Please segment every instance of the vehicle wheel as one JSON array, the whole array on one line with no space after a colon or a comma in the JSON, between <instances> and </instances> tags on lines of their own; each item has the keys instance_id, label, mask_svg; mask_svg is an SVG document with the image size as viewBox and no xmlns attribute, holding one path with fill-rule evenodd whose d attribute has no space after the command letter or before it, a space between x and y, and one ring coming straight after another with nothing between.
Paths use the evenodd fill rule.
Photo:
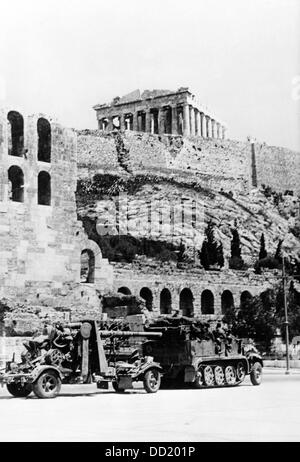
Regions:
<instances>
[{"instance_id":1,"label":"vehicle wheel","mask_svg":"<svg viewBox=\"0 0 300 462\"><path fill-rule=\"evenodd\" d=\"M227 384L230 385L234 385L236 382L236 373L234 367L230 365L227 365L225 369L225 379Z\"/></svg>"},{"instance_id":2,"label":"vehicle wheel","mask_svg":"<svg viewBox=\"0 0 300 462\"><path fill-rule=\"evenodd\" d=\"M22 384L19 382L10 382L12 383L7 383L7 389L10 394L16 397L27 397L32 391L32 385L30 384Z\"/></svg>"},{"instance_id":3,"label":"vehicle wheel","mask_svg":"<svg viewBox=\"0 0 300 462\"><path fill-rule=\"evenodd\" d=\"M246 369L244 363L240 362L237 365L236 373L238 382L242 382L245 378L246 374Z\"/></svg>"},{"instance_id":4,"label":"vehicle wheel","mask_svg":"<svg viewBox=\"0 0 300 462\"><path fill-rule=\"evenodd\" d=\"M203 375L203 379L206 386L213 386L214 384L214 375L213 368L210 366L205 366L204 368Z\"/></svg>"},{"instance_id":5,"label":"vehicle wheel","mask_svg":"<svg viewBox=\"0 0 300 462\"><path fill-rule=\"evenodd\" d=\"M252 384L255 385L259 385L261 384L262 376L262 366L259 362L255 362L250 373L250 379Z\"/></svg>"},{"instance_id":6,"label":"vehicle wheel","mask_svg":"<svg viewBox=\"0 0 300 462\"><path fill-rule=\"evenodd\" d=\"M40 398L52 398L56 397L59 392L61 388L61 381L58 375L53 371L44 371L39 377L33 384L33 390L36 396Z\"/></svg>"},{"instance_id":7,"label":"vehicle wheel","mask_svg":"<svg viewBox=\"0 0 300 462\"><path fill-rule=\"evenodd\" d=\"M196 373L196 375L194 383L195 388L200 389L198 388L203 388L204 383L203 378L203 372L202 367L199 367Z\"/></svg>"},{"instance_id":8,"label":"vehicle wheel","mask_svg":"<svg viewBox=\"0 0 300 462\"><path fill-rule=\"evenodd\" d=\"M214 374L215 382L217 386L224 386L225 384L225 375L222 367L220 366L216 366L214 370Z\"/></svg>"},{"instance_id":9,"label":"vehicle wheel","mask_svg":"<svg viewBox=\"0 0 300 462\"><path fill-rule=\"evenodd\" d=\"M145 372L143 381L144 387L147 393L156 393L160 387L161 381L161 373L156 369L150 369Z\"/></svg>"},{"instance_id":10,"label":"vehicle wheel","mask_svg":"<svg viewBox=\"0 0 300 462\"><path fill-rule=\"evenodd\" d=\"M117 392L120 393L121 393L125 392L125 389L124 388L120 388L118 383L117 381L113 381L112 384L113 389Z\"/></svg>"}]
</instances>

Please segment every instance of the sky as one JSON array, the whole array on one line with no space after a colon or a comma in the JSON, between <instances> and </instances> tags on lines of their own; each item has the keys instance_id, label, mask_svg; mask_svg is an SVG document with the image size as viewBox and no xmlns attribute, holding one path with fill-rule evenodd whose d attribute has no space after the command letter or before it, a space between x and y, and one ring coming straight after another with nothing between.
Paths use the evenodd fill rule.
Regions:
<instances>
[{"instance_id":1,"label":"sky","mask_svg":"<svg viewBox=\"0 0 300 462\"><path fill-rule=\"evenodd\" d=\"M0 101L25 114L44 113L69 127L80 128L97 128L94 104L109 102L116 96L122 96L136 89L167 89L174 90L187 85L197 98L212 109L228 126L228 138L243 140L250 136L259 141L300 151L300 0L67 0L1 0L0 52Z\"/></svg>"}]
</instances>

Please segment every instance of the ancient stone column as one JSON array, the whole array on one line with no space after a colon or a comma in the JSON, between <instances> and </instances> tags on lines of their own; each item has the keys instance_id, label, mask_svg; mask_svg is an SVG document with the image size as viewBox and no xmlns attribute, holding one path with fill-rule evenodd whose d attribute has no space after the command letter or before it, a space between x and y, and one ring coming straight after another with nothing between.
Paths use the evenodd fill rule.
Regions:
<instances>
[{"instance_id":1,"label":"ancient stone column","mask_svg":"<svg viewBox=\"0 0 300 462\"><path fill-rule=\"evenodd\" d=\"M222 139L225 139L226 137L226 127L222 126Z\"/></svg>"},{"instance_id":2,"label":"ancient stone column","mask_svg":"<svg viewBox=\"0 0 300 462\"><path fill-rule=\"evenodd\" d=\"M141 117L140 113L138 113L137 120L137 131L140 132L142 131L141 122Z\"/></svg>"},{"instance_id":3,"label":"ancient stone column","mask_svg":"<svg viewBox=\"0 0 300 462\"><path fill-rule=\"evenodd\" d=\"M151 116L150 109L147 109L145 112L145 129L146 133L151 133Z\"/></svg>"},{"instance_id":4,"label":"ancient stone column","mask_svg":"<svg viewBox=\"0 0 300 462\"><path fill-rule=\"evenodd\" d=\"M138 131L138 112L134 112L133 115L133 131Z\"/></svg>"},{"instance_id":5,"label":"ancient stone column","mask_svg":"<svg viewBox=\"0 0 300 462\"><path fill-rule=\"evenodd\" d=\"M120 130L124 130L125 126L125 118L124 114L120 114L119 119L120 126Z\"/></svg>"},{"instance_id":6,"label":"ancient stone column","mask_svg":"<svg viewBox=\"0 0 300 462\"><path fill-rule=\"evenodd\" d=\"M199 110L195 109L196 123L196 134L197 136L201 136L201 119Z\"/></svg>"},{"instance_id":7,"label":"ancient stone column","mask_svg":"<svg viewBox=\"0 0 300 462\"><path fill-rule=\"evenodd\" d=\"M220 123L218 122L216 122L216 136L219 140L220 138Z\"/></svg>"},{"instance_id":8,"label":"ancient stone column","mask_svg":"<svg viewBox=\"0 0 300 462\"><path fill-rule=\"evenodd\" d=\"M207 116L206 114L206 136L207 138L211 138L211 120L210 116Z\"/></svg>"},{"instance_id":9,"label":"ancient stone column","mask_svg":"<svg viewBox=\"0 0 300 462\"><path fill-rule=\"evenodd\" d=\"M183 132L184 136L189 136L190 134L190 124L189 109L189 105L187 104L186 103L183 107Z\"/></svg>"},{"instance_id":10,"label":"ancient stone column","mask_svg":"<svg viewBox=\"0 0 300 462\"><path fill-rule=\"evenodd\" d=\"M113 119L112 117L108 117L107 131L112 131L113 129Z\"/></svg>"},{"instance_id":11,"label":"ancient stone column","mask_svg":"<svg viewBox=\"0 0 300 462\"><path fill-rule=\"evenodd\" d=\"M194 107L191 106L190 109L190 132L191 136L195 136L195 112Z\"/></svg>"},{"instance_id":12,"label":"ancient stone column","mask_svg":"<svg viewBox=\"0 0 300 462\"><path fill-rule=\"evenodd\" d=\"M128 118L125 120L126 128L125 126L126 130L130 130L130 118Z\"/></svg>"},{"instance_id":13,"label":"ancient stone column","mask_svg":"<svg viewBox=\"0 0 300 462\"><path fill-rule=\"evenodd\" d=\"M178 133L178 121L177 106L175 105L176 106L172 106L172 126L171 133L175 135L179 134Z\"/></svg>"},{"instance_id":14,"label":"ancient stone column","mask_svg":"<svg viewBox=\"0 0 300 462\"><path fill-rule=\"evenodd\" d=\"M158 108L158 132L159 134L163 134L164 132L164 112L163 108Z\"/></svg>"},{"instance_id":15,"label":"ancient stone column","mask_svg":"<svg viewBox=\"0 0 300 462\"><path fill-rule=\"evenodd\" d=\"M153 134L154 134L154 115L151 111L150 113L150 133Z\"/></svg>"},{"instance_id":16,"label":"ancient stone column","mask_svg":"<svg viewBox=\"0 0 300 462\"><path fill-rule=\"evenodd\" d=\"M212 138L215 138L215 120L213 119L211 119L211 134Z\"/></svg>"},{"instance_id":17,"label":"ancient stone column","mask_svg":"<svg viewBox=\"0 0 300 462\"><path fill-rule=\"evenodd\" d=\"M201 112L200 115L201 134L201 135L204 139L206 136L206 121L205 114Z\"/></svg>"}]
</instances>

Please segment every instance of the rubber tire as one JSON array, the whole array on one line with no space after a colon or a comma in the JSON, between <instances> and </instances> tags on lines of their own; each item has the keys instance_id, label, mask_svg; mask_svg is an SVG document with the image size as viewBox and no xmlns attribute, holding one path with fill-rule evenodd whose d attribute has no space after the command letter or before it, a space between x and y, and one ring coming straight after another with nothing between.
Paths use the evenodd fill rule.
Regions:
<instances>
[{"instance_id":1,"label":"rubber tire","mask_svg":"<svg viewBox=\"0 0 300 462\"><path fill-rule=\"evenodd\" d=\"M143 380L144 388L147 393L155 393L159 390L161 382L161 373L156 369L150 369L145 372ZM153 372L156 376L156 380L157 382L154 387L151 383L151 379Z\"/></svg>"},{"instance_id":2,"label":"rubber tire","mask_svg":"<svg viewBox=\"0 0 300 462\"><path fill-rule=\"evenodd\" d=\"M25 397L29 396L32 391L32 385L30 384L21 385L21 383L18 383L12 382L6 384L8 392L13 396L16 397Z\"/></svg>"},{"instance_id":3,"label":"rubber tire","mask_svg":"<svg viewBox=\"0 0 300 462\"><path fill-rule=\"evenodd\" d=\"M112 381L112 386L115 391L115 392L120 393L126 392L125 391L125 389L123 388L119 388L118 382L116 381Z\"/></svg>"},{"instance_id":4,"label":"rubber tire","mask_svg":"<svg viewBox=\"0 0 300 462\"><path fill-rule=\"evenodd\" d=\"M227 365L224 370L225 378L225 382L226 386L233 386L238 385L236 371L233 365L231 364ZM234 374L234 377L232 381L230 382L228 382L228 380L226 376L226 372L227 368L231 368Z\"/></svg>"},{"instance_id":5,"label":"rubber tire","mask_svg":"<svg viewBox=\"0 0 300 462\"><path fill-rule=\"evenodd\" d=\"M61 380L59 376L53 371L44 371L33 384L33 390L35 394L38 398L48 399L56 397L60 391L61 387ZM55 386L50 392L46 392L44 388L43 387L43 380L44 380L47 375L53 382Z\"/></svg>"},{"instance_id":6,"label":"rubber tire","mask_svg":"<svg viewBox=\"0 0 300 462\"><path fill-rule=\"evenodd\" d=\"M225 374L223 369L220 365L216 365L214 369L214 377L215 385L219 387L224 387L226 385ZM221 374L218 379L216 375L216 370L218 367L221 371ZM219 379L221 375L222 378L221 382Z\"/></svg>"},{"instance_id":7,"label":"rubber tire","mask_svg":"<svg viewBox=\"0 0 300 462\"><path fill-rule=\"evenodd\" d=\"M214 374L213 368L211 366L207 365L203 367L203 379L205 386L211 387L215 385ZM210 370L211 374L211 378L212 378L211 382L207 381L206 377L205 376L205 370Z\"/></svg>"},{"instance_id":8,"label":"rubber tire","mask_svg":"<svg viewBox=\"0 0 300 462\"><path fill-rule=\"evenodd\" d=\"M195 379L193 383L194 383L194 387L197 389L203 388L204 386L203 375L203 371L201 367L199 367L197 372L196 373Z\"/></svg>"},{"instance_id":9,"label":"rubber tire","mask_svg":"<svg viewBox=\"0 0 300 462\"><path fill-rule=\"evenodd\" d=\"M247 373L246 370L245 364L243 362L239 362L237 365L236 370L236 379L238 384L242 383L245 379ZM241 367L242 369L243 367L243 374L241 375L239 371Z\"/></svg>"},{"instance_id":10,"label":"rubber tire","mask_svg":"<svg viewBox=\"0 0 300 462\"><path fill-rule=\"evenodd\" d=\"M262 376L262 366L259 362L255 362L250 373L250 378L252 385L257 386L261 384ZM257 373L259 373L259 377L257 377Z\"/></svg>"}]
</instances>

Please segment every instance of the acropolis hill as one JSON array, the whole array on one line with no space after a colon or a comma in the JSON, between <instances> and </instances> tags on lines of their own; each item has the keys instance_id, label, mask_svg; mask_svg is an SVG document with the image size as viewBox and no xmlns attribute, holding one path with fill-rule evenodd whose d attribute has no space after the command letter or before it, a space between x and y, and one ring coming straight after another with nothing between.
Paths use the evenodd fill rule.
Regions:
<instances>
[{"instance_id":1,"label":"acropolis hill","mask_svg":"<svg viewBox=\"0 0 300 462\"><path fill-rule=\"evenodd\" d=\"M0 122L0 282L0 300L5 298L28 308L34 319L36 309L61 315L66 312L81 315L99 316L102 311L101 295L110 291L119 291L143 297L149 310L155 313L170 313L180 308L185 314L217 319L229 305L239 305L244 296L259 294L275 282L280 273L266 271L254 275L253 266L258 257L260 236L264 233L269 255L274 255L279 239L283 239L286 252L295 258L300 258L299 203L300 154L284 148L270 146L259 142L230 140L225 124L184 86L177 91L161 90L137 91L108 103L94 106L98 129L67 130L44 115L25 117L14 109L2 110ZM206 271L201 267L197 253L202 244L205 226L210 219L216 226L216 233L224 248L225 264L222 269ZM238 271L228 268L233 226L238 226L246 268ZM191 216L183 230L181 218L184 203L191 205ZM178 250L184 245L184 262L178 262ZM121 216L126 217L128 229L121 229ZM121 202L120 195L126 195L126 203Z\"/></svg>"}]
</instances>

